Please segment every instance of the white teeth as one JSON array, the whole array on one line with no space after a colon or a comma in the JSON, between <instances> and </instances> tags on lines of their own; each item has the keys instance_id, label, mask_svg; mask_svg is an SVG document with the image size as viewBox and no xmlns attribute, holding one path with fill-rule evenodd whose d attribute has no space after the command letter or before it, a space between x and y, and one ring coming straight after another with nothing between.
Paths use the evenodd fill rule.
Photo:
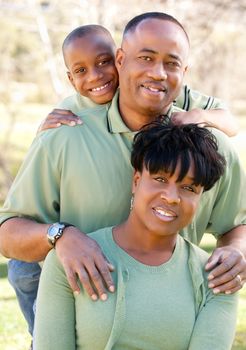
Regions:
<instances>
[{"instance_id":1,"label":"white teeth","mask_svg":"<svg viewBox=\"0 0 246 350\"><path fill-rule=\"evenodd\" d=\"M94 92L100 91L107 87L109 83L106 83L106 84L100 87L94 88L91 90Z\"/></svg>"},{"instance_id":2,"label":"white teeth","mask_svg":"<svg viewBox=\"0 0 246 350\"><path fill-rule=\"evenodd\" d=\"M163 216L171 217L175 217L173 216L175 215L162 209L155 209L156 212Z\"/></svg>"},{"instance_id":3,"label":"white teeth","mask_svg":"<svg viewBox=\"0 0 246 350\"><path fill-rule=\"evenodd\" d=\"M158 92L163 91L155 88L149 87L147 87L147 89L153 92Z\"/></svg>"}]
</instances>

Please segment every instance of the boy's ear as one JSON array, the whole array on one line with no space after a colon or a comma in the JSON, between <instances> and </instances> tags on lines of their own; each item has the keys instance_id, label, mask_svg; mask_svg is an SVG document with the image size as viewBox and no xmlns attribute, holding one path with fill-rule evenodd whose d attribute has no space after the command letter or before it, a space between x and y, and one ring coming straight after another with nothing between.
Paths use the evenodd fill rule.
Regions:
<instances>
[{"instance_id":1,"label":"boy's ear","mask_svg":"<svg viewBox=\"0 0 246 350\"><path fill-rule=\"evenodd\" d=\"M115 64L117 69L119 69L122 65L123 59L124 61L125 54L123 50L121 49L123 48L118 48L116 52Z\"/></svg>"},{"instance_id":2,"label":"boy's ear","mask_svg":"<svg viewBox=\"0 0 246 350\"><path fill-rule=\"evenodd\" d=\"M67 76L70 82L73 86L76 90L75 86L72 75L71 74L68 70L67 72Z\"/></svg>"}]
</instances>

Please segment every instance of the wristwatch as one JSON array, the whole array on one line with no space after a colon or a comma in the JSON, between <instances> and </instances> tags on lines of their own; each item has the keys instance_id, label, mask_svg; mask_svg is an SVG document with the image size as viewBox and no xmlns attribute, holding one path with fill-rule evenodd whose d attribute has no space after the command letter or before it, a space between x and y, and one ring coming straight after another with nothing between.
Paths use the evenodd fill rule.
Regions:
<instances>
[{"instance_id":1,"label":"wristwatch","mask_svg":"<svg viewBox=\"0 0 246 350\"><path fill-rule=\"evenodd\" d=\"M74 225L62 222L58 222L50 225L47 231L47 238L49 243L54 247L57 241L63 234L65 228Z\"/></svg>"}]
</instances>

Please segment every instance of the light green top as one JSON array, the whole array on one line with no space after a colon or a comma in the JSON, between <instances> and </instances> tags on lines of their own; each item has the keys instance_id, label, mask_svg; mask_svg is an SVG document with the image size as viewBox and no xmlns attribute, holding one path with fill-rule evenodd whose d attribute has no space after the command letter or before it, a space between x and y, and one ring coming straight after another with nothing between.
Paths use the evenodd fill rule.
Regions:
<instances>
[{"instance_id":1,"label":"light green top","mask_svg":"<svg viewBox=\"0 0 246 350\"><path fill-rule=\"evenodd\" d=\"M47 256L41 276L38 294L34 336L36 350L111 350L188 350L230 350L233 341L236 323L237 295L227 296L223 294L215 296L208 288L204 265L208 257L207 253L189 243L179 236L173 255L169 261L159 266L149 266L141 263L130 256L115 243L112 237L112 228L105 228L90 235L99 243L105 254L116 266L116 271L113 276L117 289L114 294L110 294L106 302L99 301L93 302L83 290L75 298L69 285L64 271L57 258L54 250Z\"/></svg>"},{"instance_id":2,"label":"light green top","mask_svg":"<svg viewBox=\"0 0 246 350\"><path fill-rule=\"evenodd\" d=\"M81 111L76 103L74 96L67 100L65 108L70 109L82 118L84 124L72 128L65 126L40 133L35 139L17 176L9 192L0 216L0 223L14 216L33 218L39 222L50 223L58 221L64 221L75 225L80 229L88 233L100 228L117 224L126 219L129 212L131 192L132 170L130 163L130 154L134 132L130 131L121 119L118 109L118 93L110 106L106 105ZM228 165L224 175L211 190L203 194L197 214L191 225L182 234L196 244L200 242L204 232L210 232L214 234L221 234L242 223L246 223L246 197L245 174L236 153L232 147L228 137L218 130L212 130L218 139L221 152L225 155Z\"/></svg>"}]
</instances>

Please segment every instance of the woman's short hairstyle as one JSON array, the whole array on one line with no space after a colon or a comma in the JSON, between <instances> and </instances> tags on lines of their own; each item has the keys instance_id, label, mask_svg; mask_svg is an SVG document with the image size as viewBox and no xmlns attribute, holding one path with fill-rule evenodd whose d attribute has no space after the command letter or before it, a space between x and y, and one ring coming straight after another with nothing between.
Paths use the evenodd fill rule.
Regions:
<instances>
[{"instance_id":1,"label":"woman's short hairstyle","mask_svg":"<svg viewBox=\"0 0 246 350\"><path fill-rule=\"evenodd\" d=\"M131 157L131 162L134 169L141 172L145 168L152 174L162 171L173 174L180 161L180 171L177 181L181 181L187 173L191 165L194 164L194 184L203 186L205 191L209 190L223 174L225 169L226 163L225 159L219 152L216 137L206 127L202 127L197 124L174 125L168 118L167 122L164 118L159 118L158 120L146 125L135 135Z\"/></svg>"}]
</instances>

